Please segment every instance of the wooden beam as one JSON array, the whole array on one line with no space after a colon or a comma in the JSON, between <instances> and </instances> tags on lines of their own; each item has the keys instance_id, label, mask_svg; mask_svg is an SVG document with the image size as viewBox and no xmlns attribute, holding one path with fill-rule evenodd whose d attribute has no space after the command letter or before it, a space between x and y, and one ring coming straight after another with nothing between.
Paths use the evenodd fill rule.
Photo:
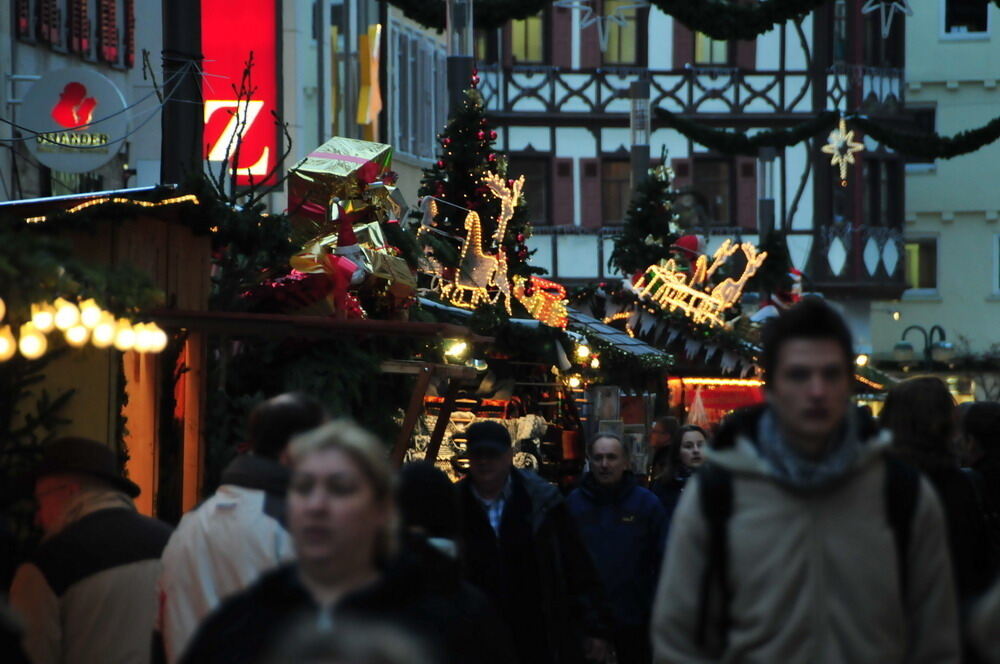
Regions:
<instances>
[{"instance_id":1,"label":"wooden beam","mask_svg":"<svg viewBox=\"0 0 1000 664\"><path fill-rule=\"evenodd\" d=\"M455 404L459 391L457 384L453 381L449 381L444 402L441 407L438 416L425 456L425 461L436 462L436 461L450 417L455 408Z\"/></svg>"},{"instance_id":2,"label":"wooden beam","mask_svg":"<svg viewBox=\"0 0 1000 664\"><path fill-rule=\"evenodd\" d=\"M200 499L204 469L203 413L206 394L205 351L205 335L200 332L191 332L185 342L186 378L184 386L185 397L185 412L183 425L182 478L181 508L184 514L196 507Z\"/></svg>"},{"instance_id":3,"label":"wooden beam","mask_svg":"<svg viewBox=\"0 0 1000 664\"><path fill-rule=\"evenodd\" d=\"M406 453L409 448L413 431L420 413L423 409L425 396L431 379L435 372L435 366L427 363L420 367L403 423L391 455L391 461L394 467L398 468L402 465Z\"/></svg>"}]
</instances>

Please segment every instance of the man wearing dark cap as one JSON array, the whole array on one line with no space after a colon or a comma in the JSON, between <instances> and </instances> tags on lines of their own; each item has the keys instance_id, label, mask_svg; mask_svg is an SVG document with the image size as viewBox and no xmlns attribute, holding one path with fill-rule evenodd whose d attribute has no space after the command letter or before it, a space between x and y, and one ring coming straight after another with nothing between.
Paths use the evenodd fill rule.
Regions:
<instances>
[{"instance_id":1,"label":"man wearing dark cap","mask_svg":"<svg viewBox=\"0 0 1000 664\"><path fill-rule=\"evenodd\" d=\"M469 476L458 485L462 510L462 538L468 579L491 597L511 631L518 660L523 664L562 664L605 661L608 653L609 612L592 562L559 490L532 473L514 468L510 433L500 423L485 421L472 424L466 432Z\"/></svg>"},{"instance_id":2,"label":"man wearing dark cap","mask_svg":"<svg viewBox=\"0 0 1000 664\"><path fill-rule=\"evenodd\" d=\"M200 623L224 598L246 587L263 573L293 558L292 542L284 524L285 502L289 478L285 460L287 446L292 436L316 428L327 419L327 413L319 402L302 393L285 393L264 401L255 407L249 416L248 433L251 452L236 457L224 470L217 491L197 508L183 517L163 554L159 627L168 662L177 661Z\"/></svg>"},{"instance_id":3,"label":"man wearing dark cap","mask_svg":"<svg viewBox=\"0 0 1000 664\"><path fill-rule=\"evenodd\" d=\"M11 604L25 623L24 647L34 664L62 663L150 662L150 646L156 615L156 585L160 570L160 556L171 532L165 523L137 514L132 499L140 494L140 487L120 475L113 451L102 443L82 438L61 438L47 446L35 475L36 520L43 531L43 540L33 556L17 569L11 591Z\"/></svg>"}]
</instances>

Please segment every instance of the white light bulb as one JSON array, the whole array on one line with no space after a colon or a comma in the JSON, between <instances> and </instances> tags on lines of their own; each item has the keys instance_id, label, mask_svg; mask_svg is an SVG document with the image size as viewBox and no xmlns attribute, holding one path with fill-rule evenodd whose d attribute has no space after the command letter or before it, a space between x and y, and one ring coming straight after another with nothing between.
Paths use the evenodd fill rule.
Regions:
<instances>
[{"instance_id":1,"label":"white light bulb","mask_svg":"<svg viewBox=\"0 0 1000 664\"><path fill-rule=\"evenodd\" d=\"M581 386L581 379L576 375L570 377L568 383L571 388L576 389Z\"/></svg>"},{"instance_id":2,"label":"white light bulb","mask_svg":"<svg viewBox=\"0 0 1000 664\"><path fill-rule=\"evenodd\" d=\"M134 350L141 353L149 352L151 348L154 335L152 331L146 323L138 323L133 326L135 334Z\"/></svg>"},{"instance_id":3,"label":"white light bulb","mask_svg":"<svg viewBox=\"0 0 1000 664\"><path fill-rule=\"evenodd\" d=\"M87 342L91 331L83 325L78 324L66 330L64 334L66 340L69 345L78 348L84 346Z\"/></svg>"},{"instance_id":4,"label":"white light bulb","mask_svg":"<svg viewBox=\"0 0 1000 664\"><path fill-rule=\"evenodd\" d=\"M51 305L46 303L31 304L31 320L38 331L45 333L51 331L54 327L55 308Z\"/></svg>"},{"instance_id":5,"label":"white light bulb","mask_svg":"<svg viewBox=\"0 0 1000 664\"><path fill-rule=\"evenodd\" d=\"M47 349L47 341L44 335L37 330L31 322L27 322L21 326L18 344L19 349L22 355L28 359L36 359L42 356Z\"/></svg>"},{"instance_id":6,"label":"white light bulb","mask_svg":"<svg viewBox=\"0 0 1000 664\"><path fill-rule=\"evenodd\" d=\"M92 329L97 326L100 321L102 311L93 298L82 301L79 306L80 316L80 322L86 329Z\"/></svg>"},{"instance_id":7,"label":"white light bulb","mask_svg":"<svg viewBox=\"0 0 1000 664\"><path fill-rule=\"evenodd\" d=\"M0 330L0 362L7 361L14 355L17 350L17 343L13 335L9 325L4 325Z\"/></svg>"},{"instance_id":8,"label":"white light bulb","mask_svg":"<svg viewBox=\"0 0 1000 664\"><path fill-rule=\"evenodd\" d=\"M55 302L55 311L54 322L57 329L64 331L77 324L80 319L80 311L76 305L62 298L58 298Z\"/></svg>"},{"instance_id":9,"label":"white light bulb","mask_svg":"<svg viewBox=\"0 0 1000 664\"><path fill-rule=\"evenodd\" d=\"M0 298L0 322L4 319L6 311L6 305L3 299L4 298Z\"/></svg>"},{"instance_id":10,"label":"white light bulb","mask_svg":"<svg viewBox=\"0 0 1000 664\"><path fill-rule=\"evenodd\" d=\"M123 318L117 322L114 340L114 347L122 352L130 350L134 347L136 340L136 334L128 320Z\"/></svg>"},{"instance_id":11,"label":"white light bulb","mask_svg":"<svg viewBox=\"0 0 1000 664\"><path fill-rule=\"evenodd\" d=\"M114 342L117 330L116 322L113 315L109 312L101 312L100 320L93 330L91 339L94 346L98 348L106 348L112 345Z\"/></svg>"},{"instance_id":12,"label":"white light bulb","mask_svg":"<svg viewBox=\"0 0 1000 664\"><path fill-rule=\"evenodd\" d=\"M168 335L155 323L150 323L151 333L150 352L159 353L164 350L168 342Z\"/></svg>"},{"instance_id":13,"label":"white light bulb","mask_svg":"<svg viewBox=\"0 0 1000 664\"><path fill-rule=\"evenodd\" d=\"M577 346L576 350L576 354L579 360L586 359L592 353L589 347L581 344Z\"/></svg>"}]
</instances>

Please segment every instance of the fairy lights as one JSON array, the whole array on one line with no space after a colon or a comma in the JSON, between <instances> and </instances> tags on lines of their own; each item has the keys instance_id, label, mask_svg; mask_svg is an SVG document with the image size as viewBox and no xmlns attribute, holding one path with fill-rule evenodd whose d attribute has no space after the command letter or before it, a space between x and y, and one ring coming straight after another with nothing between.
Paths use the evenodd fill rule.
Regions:
<instances>
[{"instance_id":1,"label":"fairy lights","mask_svg":"<svg viewBox=\"0 0 1000 664\"><path fill-rule=\"evenodd\" d=\"M708 386L717 387L721 386L728 387L763 387L764 381L757 379L732 379L710 378L681 378L682 382L687 386L697 387L704 386Z\"/></svg>"},{"instance_id":2,"label":"fairy lights","mask_svg":"<svg viewBox=\"0 0 1000 664\"><path fill-rule=\"evenodd\" d=\"M720 327L724 325L722 313L739 301L746 283L757 271L767 257L767 252L761 252L751 243L736 244L728 239L714 252L711 266L706 255L700 255L692 266L691 273L679 270L674 258L661 265L650 266L636 285L636 291L641 298L650 300L664 310L684 312L694 323L704 323ZM727 278L709 290L710 278L733 255L739 250L743 251L747 262L742 274L738 279Z\"/></svg>"},{"instance_id":3,"label":"fairy lights","mask_svg":"<svg viewBox=\"0 0 1000 664\"><path fill-rule=\"evenodd\" d=\"M564 329L568 326L568 312L566 302L567 295L565 287L555 282L532 275L530 279L530 287L523 277L515 276L513 280L514 286L514 295L528 311L532 317L548 326Z\"/></svg>"},{"instance_id":4,"label":"fairy lights","mask_svg":"<svg viewBox=\"0 0 1000 664\"><path fill-rule=\"evenodd\" d=\"M119 350L134 350L145 353L158 353L164 350L169 341L168 335L154 322L134 324L126 318L116 319L112 313L103 310L92 297L78 303L59 296L53 303L41 302L31 304L29 320L20 325L16 338L11 324L0 327L0 362L10 360L18 350L26 359L36 359L47 353L49 342L45 335L55 330L61 331L66 344L74 348L83 348L90 342L97 348L108 348L113 346Z\"/></svg>"},{"instance_id":5,"label":"fairy lights","mask_svg":"<svg viewBox=\"0 0 1000 664\"><path fill-rule=\"evenodd\" d=\"M102 197L83 202L64 211L68 214L74 214L90 207L109 203L114 204L133 205L145 208L153 208L189 202L197 205L201 203L193 193L156 202L137 200L119 197ZM30 217L24 219L25 223L33 224L46 222L50 218L46 215Z\"/></svg>"}]
</instances>

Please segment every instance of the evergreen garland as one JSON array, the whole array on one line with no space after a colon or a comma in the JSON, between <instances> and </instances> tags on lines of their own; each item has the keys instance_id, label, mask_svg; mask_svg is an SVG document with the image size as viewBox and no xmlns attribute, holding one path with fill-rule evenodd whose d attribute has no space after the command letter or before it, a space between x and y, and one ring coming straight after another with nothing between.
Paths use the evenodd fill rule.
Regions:
<instances>
[{"instance_id":1,"label":"evergreen garland","mask_svg":"<svg viewBox=\"0 0 1000 664\"><path fill-rule=\"evenodd\" d=\"M736 154L750 156L757 156L761 148L769 147L779 149L791 146L830 130L835 126L840 116L834 111L824 111L816 117L789 128L760 132L752 136L748 136L742 133L718 129L687 119L663 109L656 109L657 115L666 125L678 131L691 140L711 149L727 154Z\"/></svg>"},{"instance_id":2,"label":"evergreen garland","mask_svg":"<svg viewBox=\"0 0 1000 664\"><path fill-rule=\"evenodd\" d=\"M670 247L678 235L675 223L676 215L673 209L673 202L678 194L673 188L673 172L665 162L649 172L649 176L642 181L630 203L621 232L613 237L614 247L608 263L624 275L631 275L670 257Z\"/></svg>"},{"instance_id":3,"label":"evergreen garland","mask_svg":"<svg viewBox=\"0 0 1000 664\"><path fill-rule=\"evenodd\" d=\"M858 128L883 145L897 152L911 157L927 159L948 159L970 153L996 141L1000 136L1000 115L981 127L960 132L950 137L932 133L920 134L913 132L893 130L868 118L858 116L849 119L849 123Z\"/></svg>"}]
</instances>

